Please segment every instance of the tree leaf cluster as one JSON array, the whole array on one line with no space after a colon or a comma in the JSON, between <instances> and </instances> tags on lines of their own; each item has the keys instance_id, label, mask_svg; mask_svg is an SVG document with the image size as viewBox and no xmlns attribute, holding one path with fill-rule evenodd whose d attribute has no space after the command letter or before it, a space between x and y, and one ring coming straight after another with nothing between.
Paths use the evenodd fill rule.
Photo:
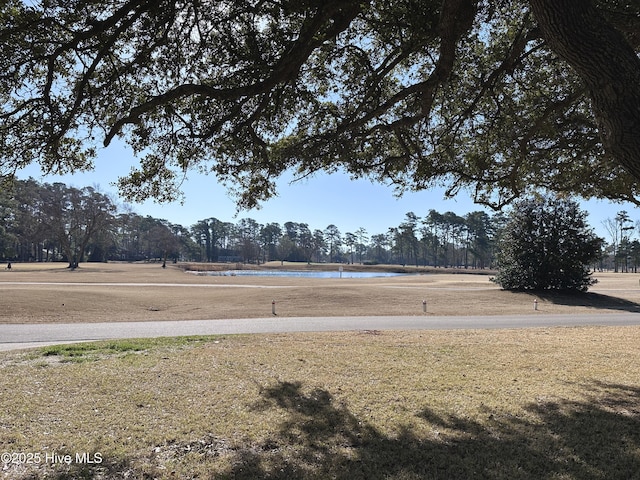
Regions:
<instances>
[{"instance_id":1,"label":"tree leaf cluster","mask_svg":"<svg viewBox=\"0 0 640 480\"><path fill-rule=\"evenodd\" d=\"M503 0L496 2L477 0L276 0L268 2L225 0L215 2L162 0L49 0L34 2L7 0L0 9L0 174L11 175L26 164L39 163L47 173L90 169L99 145L119 139L128 143L141 163L118 183L128 200L179 198L181 182L189 172L212 173L236 194L241 207L251 207L276 194L275 181L282 172L293 171L300 177L339 170L396 186L399 192L445 184L451 195L466 188L478 202L501 206L538 188L590 197L636 201L640 171L640 62L638 56L640 24L638 3L613 0Z\"/></svg>"}]
</instances>

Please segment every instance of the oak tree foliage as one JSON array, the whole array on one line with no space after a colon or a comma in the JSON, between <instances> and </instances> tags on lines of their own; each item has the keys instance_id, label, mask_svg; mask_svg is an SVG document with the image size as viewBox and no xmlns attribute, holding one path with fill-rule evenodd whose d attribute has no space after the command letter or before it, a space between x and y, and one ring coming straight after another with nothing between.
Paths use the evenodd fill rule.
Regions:
<instances>
[{"instance_id":1,"label":"oak tree foliage","mask_svg":"<svg viewBox=\"0 0 640 480\"><path fill-rule=\"evenodd\" d=\"M635 201L640 175L640 3L617 0L97 0L6 0L0 5L0 175L11 176L20 167L37 162L47 172L64 172L91 168L98 148L120 138L129 144L141 162L118 186L129 200L174 198L187 171L212 173L235 191L242 206L251 207L275 193L275 180L287 169L302 177L321 171L345 170L353 176L394 184L400 191L446 185L450 194L466 188L480 202L501 205L536 188L585 196Z\"/></svg>"},{"instance_id":2,"label":"oak tree foliage","mask_svg":"<svg viewBox=\"0 0 640 480\"><path fill-rule=\"evenodd\" d=\"M575 201L551 197L533 197L516 202L498 242L497 260L499 272L492 280L507 290L534 290L585 291L596 282L590 275L590 267L600 256L603 240L595 235L586 222L586 214Z\"/></svg>"}]
</instances>

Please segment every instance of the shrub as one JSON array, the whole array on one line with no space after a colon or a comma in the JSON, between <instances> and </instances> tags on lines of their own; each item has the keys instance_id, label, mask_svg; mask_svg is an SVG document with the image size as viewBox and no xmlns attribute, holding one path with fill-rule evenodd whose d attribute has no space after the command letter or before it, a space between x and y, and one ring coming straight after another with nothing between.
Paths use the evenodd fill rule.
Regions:
<instances>
[{"instance_id":1,"label":"shrub","mask_svg":"<svg viewBox=\"0 0 640 480\"><path fill-rule=\"evenodd\" d=\"M511 213L498 242L497 258L499 271L493 281L508 290L544 290L585 291L596 282L590 275L589 266L599 257L603 240L595 235L586 223L586 215L574 201L552 197L536 197L518 202Z\"/></svg>"}]
</instances>

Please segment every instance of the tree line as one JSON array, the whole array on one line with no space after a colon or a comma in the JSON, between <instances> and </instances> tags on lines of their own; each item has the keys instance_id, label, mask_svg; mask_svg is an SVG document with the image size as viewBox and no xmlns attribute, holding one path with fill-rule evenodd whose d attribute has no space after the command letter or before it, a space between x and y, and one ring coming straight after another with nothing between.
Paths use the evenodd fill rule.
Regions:
<instances>
[{"instance_id":1,"label":"tree line","mask_svg":"<svg viewBox=\"0 0 640 480\"><path fill-rule=\"evenodd\" d=\"M148 216L142 216L125 207L119 207L113 197L93 187L78 188L59 183L41 183L31 178L27 180L16 180L11 189L0 191L0 258L5 261L35 262L66 261L72 268L85 261L182 261L264 263L270 261L327 262L381 264L398 264L422 266L457 266L473 268L487 268L493 265L496 234L505 218L500 214L491 216L481 210L461 216L452 212L441 213L431 208L422 218L412 212L407 213L403 221L385 232L371 234L361 227L351 232L341 232L337 226L329 225L323 229L312 229L307 223L293 222L261 224L248 217L233 223L213 217L203 219L188 227Z\"/></svg>"},{"instance_id":2,"label":"tree line","mask_svg":"<svg viewBox=\"0 0 640 480\"><path fill-rule=\"evenodd\" d=\"M601 268L620 272L637 272L640 264L640 222L634 222L627 211L622 211L618 212L614 218L608 218L603 222L603 226L607 232L609 241L604 248L601 264Z\"/></svg>"},{"instance_id":3,"label":"tree line","mask_svg":"<svg viewBox=\"0 0 640 480\"><path fill-rule=\"evenodd\" d=\"M505 213L489 214L483 211L475 211L462 215L430 209L422 216L409 211L400 223L384 232L372 233L361 227L343 233L333 224L323 229L314 229L304 222L267 223L262 224L251 218L243 218L234 223L212 217L200 220L188 227L165 220L137 214L127 207L118 206L113 197L92 187L74 188L61 183L41 183L33 179L15 181L11 190L0 191L0 259L7 261L34 262L64 261L74 268L79 262L126 261L175 261L261 263L272 261L360 263L485 269L496 267L497 246L508 217ZM601 255L596 268L618 271L636 271L640 262L640 241L633 236L640 231L627 212L623 211L603 223L610 236L609 243L603 242Z\"/></svg>"}]
</instances>

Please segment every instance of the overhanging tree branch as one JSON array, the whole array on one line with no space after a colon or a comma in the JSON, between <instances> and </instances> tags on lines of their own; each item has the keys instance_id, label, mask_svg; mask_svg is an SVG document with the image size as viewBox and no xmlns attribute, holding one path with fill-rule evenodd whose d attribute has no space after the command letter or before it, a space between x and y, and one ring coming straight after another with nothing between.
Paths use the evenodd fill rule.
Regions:
<instances>
[{"instance_id":1,"label":"overhanging tree branch","mask_svg":"<svg viewBox=\"0 0 640 480\"><path fill-rule=\"evenodd\" d=\"M616 0L506 0L498 3L469 0L374 1L222 0L216 2L127 0L117 2L48 0L41 4L9 0L0 7L0 142L7 166L38 162L48 171L88 167L98 142L108 145L119 135L141 156L139 169L121 181L122 191L131 198L170 199L187 168L211 172L240 190L243 206L252 206L273 194L275 177L291 167L301 176L320 170L344 169L356 177L366 176L407 189L429 188L434 183L508 198L539 187L599 197L636 198L640 177L639 105L640 65L637 55L638 5ZM532 43L541 33L545 41Z\"/></svg>"},{"instance_id":2,"label":"overhanging tree branch","mask_svg":"<svg viewBox=\"0 0 640 480\"><path fill-rule=\"evenodd\" d=\"M636 177L640 178L640 59L621 33L609 24L590 0L530 0L533 11L540 25L542 33L557 54L569 63L580 77L589 91L594 113L599 125L601 137L606 150Z\"/></svg>"}]
</instances>

